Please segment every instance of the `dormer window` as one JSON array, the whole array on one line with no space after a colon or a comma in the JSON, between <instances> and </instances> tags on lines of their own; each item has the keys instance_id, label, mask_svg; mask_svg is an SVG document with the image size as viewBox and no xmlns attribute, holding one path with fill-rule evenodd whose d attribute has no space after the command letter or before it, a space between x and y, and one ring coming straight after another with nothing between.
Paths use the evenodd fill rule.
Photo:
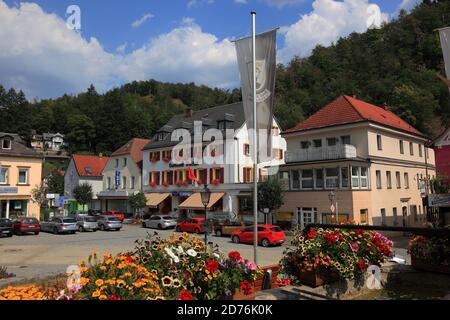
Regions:
<instances>
[{"instance_id":1,"label":"dormer window","mask_svg":"<svg viewBox=\"0 0 450 320\"><path fill-rule=\"evenodd\" d=\"M92 174L92 168L90 167L85 167L84 170L86 174Z\"/></svg>"},{"instance_id":2,"label":"dormer window","mask_svg":"<svg viewBox=\"0 0 450 320\"><path fill-rule=\"evenodd\" d=\"M1 146L2 146L2 149L9 150L11 150L12 142L10 138L3 138Z\"/></svg>"},{"instance_id":3,"label":"dormer window","mask_svg":"<svg viewBox=\"0 0 450 320\"><path fill-rule=\"evenodd\" d=\"M155 139L157 141L164 141L166 134L167 133L161 132L160 132L156 134Z\"/></svg>"}]
</instances>

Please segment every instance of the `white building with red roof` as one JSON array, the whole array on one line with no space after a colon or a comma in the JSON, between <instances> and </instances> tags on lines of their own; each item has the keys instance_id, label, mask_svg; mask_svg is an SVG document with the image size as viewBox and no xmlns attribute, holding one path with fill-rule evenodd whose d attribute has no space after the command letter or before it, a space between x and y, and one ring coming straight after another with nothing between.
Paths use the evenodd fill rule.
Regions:
<instances>
[{"instance_id":1,"label":"white building with red roof","mask_svg":"<svg viewBox=\"0 0 450 320\"><path fill-rule=\"evenodd\" d=\"M84 183L88 183L92 186L93 196L92 203L88 205L92 209L101 209L98 195L103 189L103 184L102 173L109 159L109 157L104 156L101 154L97 156L87 155L80 155L74 154L65 173L65 184L64 188L65 190L64 199L70 204L68 207L69 213L74 210L87 210L76 203L73 194L73 189L77 186Z\"/></svg>"},{"instance_id":2,"label":"white building with red roof","mask_svg":"<svg viewBox=\"0 0 450 320\"><path fill-rule=\"evenodd\" d=\"M424 182L426 177L433 177L435 173L434 150L426 147L430 139L385 107L379 107L349 96L341 96L295 127L285 131L283 135L287 142L286 163L281 169L280 176L287 188L284 204L278 212L278 222L284 221L302 226L310 223L324 223L336 221L351 220L362 224L400 226L422 226L428 215L421 196L427 191Z\"/></svg>"}]
</instances>

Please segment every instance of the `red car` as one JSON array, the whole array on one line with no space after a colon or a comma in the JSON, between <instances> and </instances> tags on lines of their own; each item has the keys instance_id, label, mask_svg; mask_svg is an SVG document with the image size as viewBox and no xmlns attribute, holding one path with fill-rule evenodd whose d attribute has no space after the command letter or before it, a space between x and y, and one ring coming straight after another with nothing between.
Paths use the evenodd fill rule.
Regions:
<instances>
[{"instance_id":1,"label":"red car","mask_svg":"<svg viewBox=\"0 0 450 320\"><path fill-rule=\"evenodd\" d=\"M285 242L285 234L281 228L277 226L273 225L267 225L259 224L258 227L258 244L262 245L263 247L267 247L271 245L280 245ZM231 238L234 243L253 243L254 231L254 227L249 227L236 231L232 234Z\"/></svg>"},{"instance_id":2,"label":"red car","mask_svg":"<svg viewBox=\"0 0 450 320\"><path fill-rule=\"evenodd\" d=\"M21 235L29 233L33 233L36 235L38 235L40 231L40 225L39 221L35 218L29 217L24 217L15 221L13 227L13 232L17 235Z\"/></svg>"},{"instance_id":3,"label":"red car","mask_svg":"<svg viewBox=\"0 0 450 320\"><path fill-rule=\"evenodd\" d=\"M110 210L101 214L101 215L108 216L113 216L119 218L121 222L123 222L125 218L125 215L117 210Z\"/></svg>"},{"instance_id":4,"label":"red car","mask_svg":"<svg viewBox=\"0 0 450 320\"><path fill-rule=\"evenodd\" d=\"M199 234L204 232L202 225L203 222L204 224L205 218L190 218L182 222L178 222L176 227L176 231L179 232L186 232L195 233Z\"/></svg>"}]
</instances>

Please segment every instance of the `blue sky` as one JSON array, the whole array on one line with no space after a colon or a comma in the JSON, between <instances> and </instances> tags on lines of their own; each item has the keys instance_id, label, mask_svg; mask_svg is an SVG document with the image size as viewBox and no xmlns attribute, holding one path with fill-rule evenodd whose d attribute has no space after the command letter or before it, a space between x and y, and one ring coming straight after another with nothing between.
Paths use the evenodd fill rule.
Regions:
<instances>
[{"instance_id":1,"label":"blue sky","mask_svg":"<svg viewBox=\"0 0 450 320\"><path fill-rule=\"evenodd\" d=\"M306 56L316 44L328 45L353 31L362 32L367 29L367 8L377 8L379 22L394 19L400 8L410 9L420 0L186 0L165 1L155 0L112 1L102 0L46 0L24 3L8 0L0 0L0 81L2 85L24 90L29 99L36 98L56 97L64 93L76 94L83 90L92 82L101 92L128 81L153 78L164 81L191 82L227 88L238 87L239 81L234 50L230 40L251 33L250 11L255 10L257 14L257 30L262 31L275 27L281 27L278 37L278 62L286 63L295 55ZM65 27L67 6L77 4L81 11L81 31L75 32Z\"/></svg>"}]
</instances>

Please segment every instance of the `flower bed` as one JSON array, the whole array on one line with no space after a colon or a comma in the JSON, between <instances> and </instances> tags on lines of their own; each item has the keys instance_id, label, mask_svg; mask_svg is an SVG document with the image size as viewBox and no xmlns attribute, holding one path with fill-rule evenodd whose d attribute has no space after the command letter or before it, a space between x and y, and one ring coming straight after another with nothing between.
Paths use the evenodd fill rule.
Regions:
<instances>
[{"instance_id":1,"label":"flower bed","mask_svg":"<svg viewBox=\"0 0 450 320\"><path fill-rule=\"evenodd\" d=\"M418 269L434 272L450 274L450 238L446 237L436 237L414 236L409 242L409 252L411 255L411 262L412 266Z\"/></svg>"},{"instance_id":2,"label":"flower bed","mask_svg":"<svg viewBox=\"0 0 450 320\"><path fill-rule=\"evenodd\" d=\"M285 250L281 263L284 272L295 278L300 282L314 287L334 281L340 278L352 279L356 276L365 272L369 265L375 265L380 266L392 253L393 242L377 232L360 230L350 231L339 229L324 229L320 228L301 231L299 230L295 231L291 243L292 247Z\"/></svg>"},{"instance_id":3,"label":"flower bed","mask_svg":"<svg viewBox=\"0 0 450 320\"><path fill-rule=\"evenodd\" d=\"M62 300L164 300L168 299L185 300L250 299L254 298L255 288L255 281L262 273L255 264L242 258L239 252L232 252L225 256L220 253L217 248L206 248L203 242L197 238L186 234L178 235L174 234L167 240L163 240L156 233L152 237L137 242L135 250L115 256L106 253L100 258L95 254L90 256L88 262L81 261L78 270L69 275L68 286L56 286L45 288L36 285L19 287L9 287L0 291L0 299L51 300L55 299Z\"/></svg>"}]
</instances>

